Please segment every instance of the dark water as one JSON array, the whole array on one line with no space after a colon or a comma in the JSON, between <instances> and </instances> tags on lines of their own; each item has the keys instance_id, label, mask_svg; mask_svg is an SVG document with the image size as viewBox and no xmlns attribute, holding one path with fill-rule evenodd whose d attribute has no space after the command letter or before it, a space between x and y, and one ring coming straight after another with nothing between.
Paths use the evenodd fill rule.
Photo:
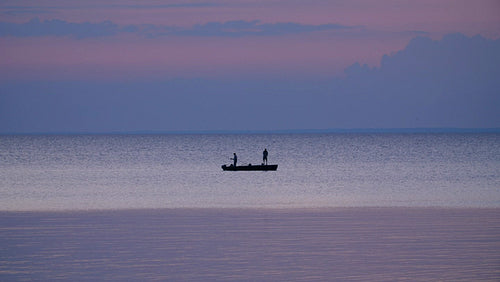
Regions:
<instances>
[{"instance_id":1,"label":"dark water","mask_svg":"<svg viewBox=\"0 0 500 282\"><path fill-rule=\"evenodd\" d=\"M386 207L401 206L414 207L427 206L450 207L500 207L500 134L264 134L214 135L104 135L64 136L0 136L0 210L57 210L202 207L324 207L373 206ZM223 172L219 166L230 163L233 152L238 154L240 164L261 164L264 147L269 151L269 163L280 165L277 172Z\"/></svg>"}]
</instances>

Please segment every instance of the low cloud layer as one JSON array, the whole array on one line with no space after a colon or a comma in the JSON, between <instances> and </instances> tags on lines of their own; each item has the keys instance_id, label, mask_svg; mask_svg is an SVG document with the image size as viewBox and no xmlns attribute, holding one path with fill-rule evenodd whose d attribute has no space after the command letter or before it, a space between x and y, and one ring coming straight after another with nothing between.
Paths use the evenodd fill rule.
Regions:
<instances>
[{"instance_id":1,"label":"low cloud layer","mask_svg":"<svg viewBox=\"0 0 500 282\"><path fill-rule=\"evenodd\" d=\"M231 21L223 23L213 22L201 25L195 25L192 29L180 30L175 33L181 35L204 36L224 36L235 37L251 35L261 35L265 36L305 33L330 30L347 29L351 28L351 27L335 24L309 25L294 23L276 23L272 24L268 23L262 23L256 20L257 21Z\"/></svg>"},{"instance_id":2,"label":"low cloud layer","mask_svg":"<svg viewBox=\"0 0 500 282\"><path fill-rule=\"evenodd\" d=\"M109 21L105 21L100 23L91 23L87 22L83 23L72 23L60 20L49 20L41 21L36 18L28 22L20 24L14 23L0 22L0 36L29 37L54 36L70 36L78 38L99 37L115 35L123 30L117 25Z\"/></svg>"},{"instance_id":3,"label":"low cloud layer","mask_svg":"<svg viewBox=\"0 0 500 282\"><path fill-rule=\"evenodd\" d=\"M145 25L134 25L120 26L112 22L108 21L97 23L83 22L85 23L74 23L56 19L41 21L36 18L26 23L16 23L0 22L0 36L27 37L54 36L69 36L79 38L83 38L111 36L121 33L132 33L148 37L175 36L204 36L227 37L258 36L274 36L291 34L308 33L322 31L347 29L351 29L355 27L334 24L310 25L290 22L286 23L263 23L257 20L253 21L243 21L211 22L204 24L200 24L185 28L173 26Z\"/></svg>"}]
</instances>

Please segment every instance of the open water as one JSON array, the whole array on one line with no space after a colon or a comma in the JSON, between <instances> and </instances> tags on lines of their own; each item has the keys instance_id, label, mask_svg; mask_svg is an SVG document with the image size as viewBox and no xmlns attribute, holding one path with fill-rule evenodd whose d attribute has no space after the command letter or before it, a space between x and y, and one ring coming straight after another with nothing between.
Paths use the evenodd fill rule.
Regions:
<instances>
[{"instance_id":1,"label":"open water","mask_svg":"<svg viewBox=\"0 0 500 282\"><path fill-rule=\"evenodd\" d=\"M192 207L197 208L221 207L280 208L313 207L500 207L500 134L447 133L437 134L367 134L350 133L346 134L248 134L124 135L0 136L0 210L9 211L38 210L77 210ZM261 164L264 147L269 151L269 164L279 164L277 172L223 172L220 165L232 163L230 159L235 151L241 164Z\"/></svg>"}]
</instances>

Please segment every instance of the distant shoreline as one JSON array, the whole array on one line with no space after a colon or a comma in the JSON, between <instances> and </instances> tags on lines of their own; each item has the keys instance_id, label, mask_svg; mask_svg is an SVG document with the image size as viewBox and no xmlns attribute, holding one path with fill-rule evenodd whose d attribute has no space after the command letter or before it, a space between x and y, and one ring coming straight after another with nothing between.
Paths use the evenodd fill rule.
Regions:
<instances>
[{"instance_id":1,"label":"distant shoreline","mask_svg":"<svg viewBox=\"0 0 500 282\"><path fill-rule=\"evenodd\" d=\"M43 214L47 215L74 214L108 214L129 213L146 214L169 213L234 213L267 214L265 213L278 214L282 213L291 214L299 214L304 213L308 214L317 213L348 212L367 212L371 211L386 212L406 211L411 212L441 212L445 211L452 212L472 212L476 211L491 212L500 212L500 207L477 207L473 206L469 207L441 206L341 206L337 207L173 207L151 208L121 208L87 209L45 209L23 210L0 210L0 217L8 215L26 215Z\"/></svg>"},{"instance_id":2,"label":"distant shoreline","mask_svg":"<svg viewBox=\"0 0 500 282\"><path fill-rule=\"evenodd\" d=\"M469 133L475 134L484 133L500 133L500 128L361 128L357 129L301 129L279 130L185 130L163 131L146 130L140 131L120 131L98 132L12 132L0 133L0 136L27 135L25 136L48 135L199 135L207 135L216 134L229 135L236 134L240 135L251 134L351 134L400 134L421 134Z\"/></svg>"}]
</instances>

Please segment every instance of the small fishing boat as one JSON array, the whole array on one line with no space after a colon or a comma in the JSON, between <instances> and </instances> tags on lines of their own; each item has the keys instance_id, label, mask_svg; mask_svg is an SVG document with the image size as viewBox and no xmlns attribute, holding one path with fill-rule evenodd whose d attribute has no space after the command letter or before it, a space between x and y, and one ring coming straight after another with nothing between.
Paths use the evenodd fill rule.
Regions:
<instances>
[{"instance_id":1,"label":"small fishing boat","mask_svg":"<svg viewBox=\"0 0 500 282\"><path fill-rule=\"evenodd\" d=\"M231 164L232 165L226 166L228 165L222 165L222 169L225 171L276 171L278 166L277 164L271 165L263 165L265 164L259 165L254 165L250 164L245 166L235 166Z\"/></svg>"}]
</instances>

